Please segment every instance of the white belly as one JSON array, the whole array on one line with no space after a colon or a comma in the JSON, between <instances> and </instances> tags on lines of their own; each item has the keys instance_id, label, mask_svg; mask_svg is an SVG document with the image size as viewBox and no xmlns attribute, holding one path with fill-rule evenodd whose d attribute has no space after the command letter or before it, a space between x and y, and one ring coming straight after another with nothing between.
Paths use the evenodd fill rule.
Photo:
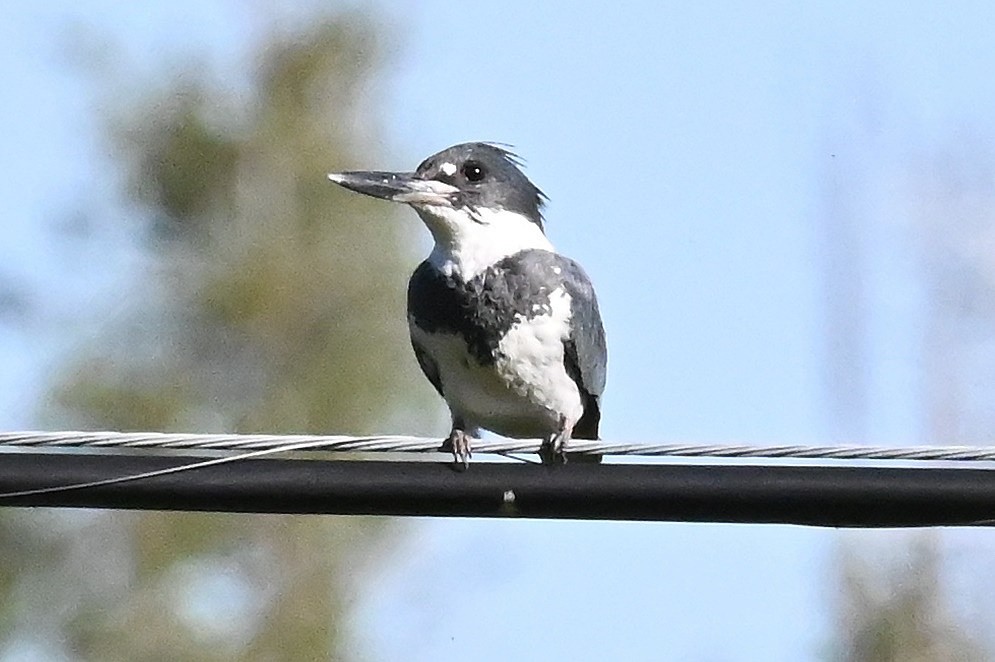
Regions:
<instances>
[{"instance_id":1,"label":"white belly","mask_svg":"<svg viewBox=\"0 0 995 662\"><path fill-rule=\"evenodd\" d=\"M551 314L519 320L499 342L494 364L482 366L471 356L462 337L458 335L428 335L414 326L411 333L436 363L446 400L455 418L461 418L468 427L481 427L509 437L544 437L559 430L561 415L574 424L583 413L583 405L578 388L564 368L564 344L567 333L570 299L561 289L551 296Z\"/></svg>"}]
</instances>

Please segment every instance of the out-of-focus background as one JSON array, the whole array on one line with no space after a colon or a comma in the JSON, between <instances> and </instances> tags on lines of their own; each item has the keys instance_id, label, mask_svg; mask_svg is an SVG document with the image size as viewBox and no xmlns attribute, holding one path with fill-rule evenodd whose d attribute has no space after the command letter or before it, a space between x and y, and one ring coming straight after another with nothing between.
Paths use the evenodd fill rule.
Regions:
<instances>
[{"instance_id":1,"label":"out-of-focus background","mask_svg":"<svg viewBox=\"0 0 995 662\"><path fill-rule=\"evenodd\" d=\"M548 233L560 250L583 263L599 289L612 355L602 434L611 441L993 443L995 405L995 7L985 2L717 3L177 2L8 2L0 5L0 206L0 428L444 434L446 413L409 354L403 308L406 277L430 247L414 213L345 193L324 181L325 171L347 168L410 169L431 152L468 139L511 143L528 162L528 175L549 195ZM255 516L7 509L0 512L0 660L692 660L983 660L995 658L992 534L984 530L843 532L776 526Z\"/></svg>"}]
</instances>

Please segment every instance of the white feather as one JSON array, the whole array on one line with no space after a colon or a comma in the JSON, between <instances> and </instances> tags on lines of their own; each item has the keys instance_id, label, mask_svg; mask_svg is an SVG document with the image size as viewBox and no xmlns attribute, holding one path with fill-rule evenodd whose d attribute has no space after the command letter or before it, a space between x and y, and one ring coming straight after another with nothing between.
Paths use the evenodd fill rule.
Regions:
<instances>
[{"instance_id":1,"label":"white feather","mask_svg":"<svg viewBox=\"0 0 995 662\"><path fill-rule=\"evenodd\" d=\"M552 251L553 247L539 226L521 214L506 210L479 209L473 212L465 208L455 209L445 206L418 206L417 211L433 235L435 246L428 259L429 263L446 275L458 275L465 280L470 279L502 259L526 249L540 249Z\"/></svg>"},{"instance_id":2,"label":"white feather","mask_svg":"<svg viewBox=\"0 0 995 662\"><path fill-rule=\"evenodd\" d=\"M520 318L500 341L493 366L481 366L469 354L461 336L425 333L412 324L412 332L417 343L423 347L436 363L446 400L455 417L462 418L468 426L479 426L509 437L542 437L558 432L561 414L574 423L583 415L583 404L578 388L566 371L564 364L564 342L568 333L570 298L561 288L551 294L551 313L529 319Z\"/></svg>"}]
</instances>

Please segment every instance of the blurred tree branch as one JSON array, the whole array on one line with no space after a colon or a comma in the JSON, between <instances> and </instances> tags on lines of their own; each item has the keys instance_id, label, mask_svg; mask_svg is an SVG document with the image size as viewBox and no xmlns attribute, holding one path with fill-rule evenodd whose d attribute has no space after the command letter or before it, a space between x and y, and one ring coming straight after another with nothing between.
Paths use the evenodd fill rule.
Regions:
<instances>
[{"instance_id":1,"label":"blurred tree branch","mask_svg":"<svg viewBox=\"0 0 995 662\"><path fill-rule=\"evenodd\" d=\"M151 80L133 103L115 91L107 100L108 144L124 175L126 199L154 260L146 278L120 297L129 312L67 365L45 416L59 425L123 429L313 432L370 432L402 417L417 431L435 421L432 394L421 383L408 348L402 301L414 226L397 223L392 210L346 194L325 181L324 172L352 163L377 161L370 141L378 120L368 91L382 68L379 28L359 14L315 16L295 30L268 33L254 47L249 89L233 90L190 66L166 85ZM0 652L24 640L72 659L143 660L331 659L343 655L343 613L349 603L347 579L368 555L363 550L391 535L382 520L111 513L78 517L50 530L36 514L5 513L0 518Z\"/></svg>"}]
</instances>

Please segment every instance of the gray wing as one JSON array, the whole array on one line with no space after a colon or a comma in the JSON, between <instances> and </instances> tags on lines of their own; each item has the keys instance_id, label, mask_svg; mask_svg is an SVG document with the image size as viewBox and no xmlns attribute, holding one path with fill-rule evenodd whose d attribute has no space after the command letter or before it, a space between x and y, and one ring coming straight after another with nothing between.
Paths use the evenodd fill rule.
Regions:
<instances>
[{"instance_id":1,"label":"gray wing","mask_svg":"<svg viewBox=\"0 0 995 662\"><path fill-rule=\"evenodd\" d=\"M411 342L416 358L421 369L425 376L432 384L441 397L444 395L437 365L425 349L415 341L412 335Z\"/></svg>"},{"instance_id":2,"label":"gray wing","mask_svg":"<svg viewBox=\"0 0 995 662\"><path fill-rule=\"evenodd\" d=\"M558 255L562 282L571 299L571 335L565 342L564 360L567 371L578 385L584 402L584 413L573 429L573 437L581 439L597 439L600 419L600 397L604 390L607 371L607 346L602 320L593 286L580 264Z\"/></svg>"},{"instance_id":3,"label":"gray wing","mask_svg":"<svg viewBox=\"0 0 995 662\"><path fill-rule=\"evenodd\" d=\"M571 312L572 332L569 340L574 346L577 365L584 389L594 396L601 396L605 387L607 367L607 348L605 334L594 288L583 269L574 261L562 257L561 271L564 286L571 298Z\"/></svg>"},{"instance_id":4,"label":"gray wing","mask_svg":"<svg viewBox=\"0 0 995 662\"><path fill-rule=\"evenodd\" d=\"M431 322L439 300L445 300L445 286L438 273L433 270L427 261L423 261L412 275L409 281L407 295L408 320L410 339L417 361L423 372L439 394L444 396L437 364L425 348L416 341L413 331L415 327L424 328L428 323L428 330L432 328Z\"/></svg>"},{"instance_id":5,"label":"gray wing","mask_svg":"<svg viewBox=\"0 0 995 662\"><path fill-rule=\"evenodd\" d=\"M572 437L582 439L597 439L600 419L600 398L605 386L607 367L607 348L604 329L593 285L581 266L573 260L550 251L533 249L524 251L508 258L500 264L506 276L513 271L533 288L522 288L535 294L544 290L548 292L562 286L571 299L570 320L570 335L564 342L564 367L579 389L584 405L583 415L575 424Z\"/></svg>"},{"instance_id":6,"label":"gray wing","mask_svg":"<svg viewBox=\"0 0 995 662\"><path fill-rule=\"evenodd\" d=\"M567 292L571 301L570 319L571 333L565 344L567 368L580 388L595 399L600 397L605 387L607 364L607 349L605 335L597 300L592 283L581 266L571 259L547 250L531 249L514 255L499 263L504 273L515 272L514 276L519 277L531 286L531 290L524 288L519 289L536 294L543 291L548 292L561 287Z\"/></svg>"}]
</instances>

